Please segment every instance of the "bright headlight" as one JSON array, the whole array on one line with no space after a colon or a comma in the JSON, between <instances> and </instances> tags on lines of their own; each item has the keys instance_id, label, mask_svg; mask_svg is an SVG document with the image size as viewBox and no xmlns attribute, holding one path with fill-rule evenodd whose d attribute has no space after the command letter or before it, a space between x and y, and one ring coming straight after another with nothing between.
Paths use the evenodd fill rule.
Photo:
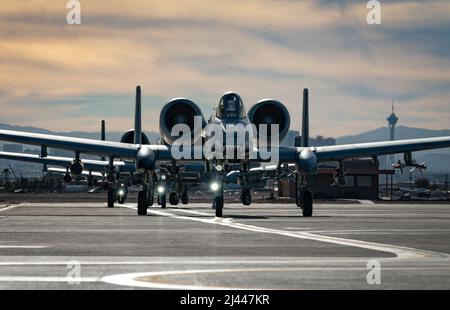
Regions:
<instances>
[{"instance_id":1,"label":"bright headlight","mask_svg":"<svg viewBox=\"0 0 450 310\"><path fill-rule=\"evenodd\" d=\"M222 165L216 165L216 167L215 167L217 171L222 171L223 168Z\"/></svg>"},{"instance_id":2,"label":"bright headlight","mask_svg":"<svg viewBox=\"0 0 450 310\"><path fill-rule=\"evenodd\" d=\"M161 178L162 180L166 180L166 175L162 175Z\"/></svg>"},{"instance_id":3,"label":"bright headlight","mask_svg":"<svg viewBox=\"0 0 450 310\"><path fill-rule=\"evenodd\" d=\"M158 194L159 193L164 193L165 189L163 185L162 187L161 185L157 187Z\"/></svg>"},{"instance_id":4,"label":"bright headlight","mask_svg":"<svg viewBox=\"0 0 450 310\"><path fill-rule=\"evenodd\" d=\"M120 196L124 195L125 193L125 191L123 190L119 190L118 193Z\"/></svg>"},{"instance_id":5,"label":"bright headlight","mask_svg":"<svg viewBox=\"0 0 450 310\"><path fill-rule=\"evenodd\" d=\"M218 182L212 182L210 186L212 191L216 191L219 190L220 186Z\"/></svg>"}]
</instances>

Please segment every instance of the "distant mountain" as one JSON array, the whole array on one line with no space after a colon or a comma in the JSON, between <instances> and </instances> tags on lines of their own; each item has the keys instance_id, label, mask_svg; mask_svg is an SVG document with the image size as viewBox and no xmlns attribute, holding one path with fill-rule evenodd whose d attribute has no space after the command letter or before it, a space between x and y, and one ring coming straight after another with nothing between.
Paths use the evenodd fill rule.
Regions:
<instances>
[{"instance_id":1,"label":"distant mountain","mask_svg":"<svg viewBox=\"0 0 450 310\"><path fill-rule=\"evenodd\" d=\"M360 143L365 142L373 142L389 140L389 129L386 127L376 129L359 134L341 137L336 139L336 143L339 144ZM450 136L450 130L431 130L427 129L415 128L403 126L397 126L395 132L395 136L396 140L408 139L419 138L436 137L441 136Z\"/></svg>"},{"instance_id":2,"label":"distant mountain","mask_svg":"<svg viewBox=\"0 0 450 310\"><path fill-rule=\"evenodd\" d=\"M87 132L83 131L61 132L55 132L40 128L32 127L25 127L6 124L0 122L0 129L5 130L9 130L22 131L26 132L47 134L56 135L61 135L65 136L82 138L95 139L100 139L100 132ZM107 140L112 141L119 141L127 129L122 132L110 132L106 131L106 136ZM158 137L159 139L159 134L155 132L145 132L151 142L155 142ZM4 142L0 141L0 145L2 145L9 142Z\"/></svg>"}]
</instances>

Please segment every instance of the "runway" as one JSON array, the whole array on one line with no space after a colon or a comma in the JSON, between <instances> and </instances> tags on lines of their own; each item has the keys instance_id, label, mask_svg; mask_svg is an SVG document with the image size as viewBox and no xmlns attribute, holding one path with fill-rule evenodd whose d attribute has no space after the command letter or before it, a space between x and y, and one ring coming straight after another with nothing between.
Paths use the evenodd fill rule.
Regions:
<instances>
[{"instance_id":1,"label":"runway","mask_svg":"<svg viewBox=\"0 0 450 310\"><path fill-rule=\"evenodd\" d=\"M53 203L42 202L0 205L0 289L232 289L450 289L450 204L332 204L316 203L313 218L302 218L300 209L291 204L254 204L248 207L237 204L226 205L223 219L217 219L209 204L196 203L187 205L169 206L166 210L153 205L148 211L148 216L137 217L134 202L109 209L104 203L94 202Z\"/></svg>"}]
</instances>

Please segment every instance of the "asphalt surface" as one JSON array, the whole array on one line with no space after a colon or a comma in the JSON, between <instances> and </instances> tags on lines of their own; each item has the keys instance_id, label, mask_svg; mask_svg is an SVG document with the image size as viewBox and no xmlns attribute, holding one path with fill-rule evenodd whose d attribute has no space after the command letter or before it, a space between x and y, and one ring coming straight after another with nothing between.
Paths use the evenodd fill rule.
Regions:
<instances>
[{"instance_id":1,"label":"asphalt surface","mask_svg":"<svg viewBox=\"0 0 450 310\"><path fill-rule=\"evenodd\" d=\"M169 206L166 210L153 205L146 216L136 216L135 202L109 209L104 203L75 201L70 203L48 202L13 204L0 204L0 289L134 289L138 288L163 289L355 289L450 289L450 204L348 204L316 204L313 218L301 217L301 210L291 204L254 204L248 207L237 204L226 204L223 219L215 219L210 205L197 203L187 205Z\"/></svg>"}]
</instances>

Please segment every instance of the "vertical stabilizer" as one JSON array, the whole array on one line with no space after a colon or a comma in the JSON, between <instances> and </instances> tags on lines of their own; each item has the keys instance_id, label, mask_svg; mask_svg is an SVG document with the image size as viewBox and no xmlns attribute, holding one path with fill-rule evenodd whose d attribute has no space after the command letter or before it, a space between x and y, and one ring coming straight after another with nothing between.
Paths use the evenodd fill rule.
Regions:
<instances>
[{"instance_id":1,"label":"vertical stabilizer","mask_svg":"<svg viewBox=\"0 0 450 310\"><path fill-rule=\"evenodd\" d=\"M105 121L106 120L102 120L101 123L101 141L105 141L106 139ZM102 160L104 161L105 159L106 158L102 156L101 159Z\"/></svg>"},{"instance_id":2,"label":"vertical stabilizer","mask_svg":"<svg viewBox=\"0 0 450 310\"><path fill-rule=\"evenodd\" d=\"M306 87L303 91L303 101L302 122L301 143L302 148L303 147L308 147L309 145L309 95L308 90Z\"/></svg>"},{"instance_id":3,"label":"vertical stabilizer","mask_svg":"<svg viewBox=\"0 0 450 310\"><path fill-rule=\"evenodd\" d=\"M136 96L135 115L134 136L134 144L140 144L142 143L141 138L142 138L141 119L141 87L137 85L136 92Z\"/></svg>"},{"instance_id":4,"label":"vertical stabilizer","mask_svg":"<svg viewBox=\"0 0 450 310\"><path fill-rule=\"evenodd\" d=\"M101 123L101 140L104 141L106 140L105 123L105 120L102 120Z\"/></svg>"}]
</instances>

